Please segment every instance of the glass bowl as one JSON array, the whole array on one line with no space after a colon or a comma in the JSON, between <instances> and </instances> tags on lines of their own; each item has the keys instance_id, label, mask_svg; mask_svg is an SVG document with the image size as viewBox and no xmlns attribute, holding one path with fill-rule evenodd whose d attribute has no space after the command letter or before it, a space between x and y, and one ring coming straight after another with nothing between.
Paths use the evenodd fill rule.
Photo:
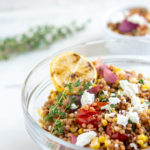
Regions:
<instances>
[{"instance_id":1,"label":"glass bowl","mask_svg":"<svg viewBox=\"0 0 150 150\"><path fill-rule=\"evenodd\" d=\"M87 150L87 148L79 147L64 141L52 135L40 127L38 123L39 117L37 113L37 109L41 107L48 98L50 91L53 87L50 79L49 70L51 60L57 55L62 52L71 51L76 52L82 54L86 56L91 60L96 59L100 56L102 58L104 63L109 64L113 64L124 69L133 69L146 75L150 76L150 43L146 41L125 40L121 40L99 41L87 43L82 44L62 50L55 52L50 53L50 56L38 64L30 73L27 77L23 86L22 95L22 106L24 114L25 124L27 131L32 138L39 147L44 150Z\"/></svg>"}]
</instances>

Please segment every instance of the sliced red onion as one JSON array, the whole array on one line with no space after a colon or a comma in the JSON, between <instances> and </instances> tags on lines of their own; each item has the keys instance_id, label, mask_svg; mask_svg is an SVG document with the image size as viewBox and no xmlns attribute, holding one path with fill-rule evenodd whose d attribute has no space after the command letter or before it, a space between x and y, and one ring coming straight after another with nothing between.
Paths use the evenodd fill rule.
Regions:
<instances>
[{"instance_id":1,"label":"sliced red onion","mask_svg":"<svg viewBox=\"0 0 150 150\"><path fill-rule=\"evenodd\" d=\"M131 32L133 30L138 29L136 28L140 25L133 23L132 23L126 20L124 20L119 26L118 30L120 31L118 32L124 33Z\"/></svg>"},{"instance_id":2,"label":"sliced red onion","mask_svg":"<svg viewBox=\"0 0 150 150\"><path fill-rule=\"evenodd\" d=\"M77 137L75 135L71 134L72 144L75 144L77 140Z\"/></svg>"},{"instance_id":3,"label":"sliced red onion","mask_svg":"<svg viewBox=\"0 0 150 150\"><path fill-rule=\"evenodd\" d=\"M97 86L93 87L87 91L90 93L93 94L96 94L94 95L98 94L100 87L98 84Z\"/></svg>"},{"instance_id":4,"label":"sliced red onion","mask_svg":"<svg viewBox=\"0 0 150 150\"><path fill-rule=\"evenodd\" d=\"M116 82L118 79L118 77L109 69L104 69L104 78L107 83L111 83L111 84Z\"/></svg>"},{"instance_id":5,"label":"sliced red onion","mask_svg":"<svg viewBox=\"0 0 150 150\"><path fill-rule=\"evenodd\" d=\"M104 73L104 71L107 67L108 69L108 66L104 64L102 65L96 66L97 73L100 75L103 75Z\"/></svg>"}]
</instances>

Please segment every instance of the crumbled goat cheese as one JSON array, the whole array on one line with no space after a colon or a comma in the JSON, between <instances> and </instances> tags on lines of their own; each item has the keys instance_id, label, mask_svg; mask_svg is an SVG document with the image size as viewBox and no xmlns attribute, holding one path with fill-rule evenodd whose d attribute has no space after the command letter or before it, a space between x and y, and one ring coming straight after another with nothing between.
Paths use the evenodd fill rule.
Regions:
<instances>
[{"instance_id":1,"label":"crumbled goat cheese","mask_svg":"<svg viewBox=\"0 0 150 150\"><path fill-rule=\"evenodd\" d=\"M107 115L110 117L114 117L116 113L111 113Z\"/></svg>"},{"instance_id":2,"label":"crumbled goat cheese","mask_svg":"<svg viewBox=\"0 0 150 150\"><path fill-rule=\"evenodd\" d=\"M111 97L115 97L117 95L115 93L111 93L110 96Z\"/></svg>"},{"instance_id":3,"label":"crumbled goat cheese","mask_svg":"<svg viewBox=\"0 0 150 150\"><path fill-rule=\"evenodd\" d=\"M118 114L117 117L117 124L119 124L125 126L128 124L128 117L127 117L123 115Z\"/></svg>"},{"instance_id":4,"label":"crumbled goat cheese","mask_svg":"<svg viewBox=\"0 0 150 150\"><path fill-rule=\"evenodd\" d=\"M119 145L117 144L115 144L115 148L119 148Z\"/></svg>"},{"instance_id":5,"label":"crumbled goat cheese","mask_svg":"<svg viewBox=\"0 0 150 150\"><path fill-rule=\"evenodd\" d=\"M81 102L82 106L89 104L92 104L93 103L95 98L94 94L92 94L86 91L85 90L81 98Z\"/></svg>"},{"instance_id":6,"label":"crumbled goat cheese","mask_svg":"<svg viewBox=\"0 0 150 150\"><path fill-rule=\"evenodd\" d=\"M134 14L130 16L127 18L128 21L136 24L143 25L147 24L147 22L144 17L137 14Z\"/></svg>"},{"instance_id":7,"label":"crumbled goat cheese","mask_svg":"<svg viewBox=\"0 0 150 150\"><path fill-rule=\"evenodd\" d=\"M130 99L131 97L131 104L134 105L140 104L140 99L135 95L138 93L139 93L138 85L133 83L131 83L126 80L121 80L120 83L120 85L123 90L123 94L129 97Z\"/></svg>"},{"instance_id":8,"label":"crumbled goat cheese","mask_svg":"<svg viewBox=\"0 0 150 150\"><path fill-rule=\"evenodd\" d=\"M97 134L97 133L93 131L88 131L90 132L83 133L79 135L78 134L76 145L84 147L82 146L84 146L90 143L90 142Z\"/></svg>"},{"instance_id":9,"label":"crumbled goat cheese","mask_svg":"<svg viewBox=\"0 0 150 150\"><path fill-rule=\"evenodd\" d=\"M145 103L141 104L137 104L130 108L130 112L131 111L143 112L143 110L147 110L148 109L148 105Z\"/></svg>"},{"instance_id":10,"label":"crumbled goat cheese","mask_svg":"<svg viewBox=\"0 0 150 150\"><path fill-rule=\"evenodd\" d=\"M137 150L137 145L134 143L130 143L130 147L133 148L135 149L133 150Z\"/></svg>"},{"instance_id":11,"label":"crumbled goat cheese","mask_svg":"<svg viewBox=\"0 0 150 150\"><path fill-rule=\"evenodd\" d=\"M73 110L78 108L76 104L72 103L71 106L72 111Z\"/></svg>"},{"instance_id":12,"label":"crumbled goat cheese","mask_svg":"<svg viewBox=\"0 0 150 150\"><path fill-rule=\"evenodd\" d=\"M124 110L120 110L119 113L123 115L127 114L126 113L126 111Z\"/></svg>"},{"instance_id":13,"label":"crumbled goat cheese","mask_svg":"<svg viewBox=\"0 0 150 150\"><path fill-rule=\"evenodd\" d=\"M121 13L123 12L121 12L117 12L119 13L115 13L117 14L113 16L111 20L112 23L120 23L121 22L126 18L127 14L126 12Z\"/></svg>"},{"instance_id":14,"label":"crumbled goat cheese","mask_svg":"<svg viewBox=\"0 0 150 150\"><path fill-rule=\"evenodd\" d=\"M137 112L133 112L129 111L127 114L128 120L130 120L134 123L137 123L138 125L139 121L139 117Z\"/></svg>"},{"instance_id":15,"label":"crumbled goat cheese","mask_svg":"<svg viewBox=\"0 0 150 150\"><path fill-rule=\"evenodd\" d=\"M120 103L120 99L116 97L111 97L108 99L110 104L114 104L115 105L119 103Z\"/></svg>"},{"instance_id":16,"label":"crumbled goat cheese","mask_svg":"<svg viewBox=\"0 0 150 150\"><path fill-rule=\"evenodd\" d=\"M104 95L108 95L108 91L105 91L103 90Z\"/></svg>"},{"instance_id":17,"label":"crumbled goat cheese","mask_svg":"<svg viewBox=\"0 0 150 150\"><path fill-rule=\"evenodd\" d=\"M106 105L102 107L101 106L101 110L109 110L107 111L111 110L110 105L108 104Z\"/></svg>"}]
</instances>

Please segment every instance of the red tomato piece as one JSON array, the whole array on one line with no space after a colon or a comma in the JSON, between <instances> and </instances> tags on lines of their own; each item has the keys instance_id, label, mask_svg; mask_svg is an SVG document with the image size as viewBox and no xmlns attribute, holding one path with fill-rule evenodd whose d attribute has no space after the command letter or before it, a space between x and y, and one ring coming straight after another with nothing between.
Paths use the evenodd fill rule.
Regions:
<instances>
[{"instance_id":1,"label":"red tomato piece","mask_svg":"<svg viewBox=\"0 0 150 150\"><path fill-rule=\"evenodd\" d=\"M111 124L108 124L106 128L106 132L111 138L112 139L117 139L121 141L126 141L127 139L127 135L126 134L122 134L118 132L112 132Z\"/></svg>"},{"instance_id":2,"label":"red tomato piece","mask_svg":"<svg viewBox=\"0 0 150 150\"><path fill-rule=\"evenodd\" d=\"M100 107L104 106L108 103L106 102L97 102L97 106L93 106L92 104L90 105L88 110L86 110L83 108L82 107L79 111L78 109L77 120L79 125L82 125L83 123L88 124L93 124L95 128L97 128L99 123L100 123L100 118L99 120L98 115L102 114L101 113ZM92 108L92 109L89 108L93 107Z\"/></svg>"}]
</instances>

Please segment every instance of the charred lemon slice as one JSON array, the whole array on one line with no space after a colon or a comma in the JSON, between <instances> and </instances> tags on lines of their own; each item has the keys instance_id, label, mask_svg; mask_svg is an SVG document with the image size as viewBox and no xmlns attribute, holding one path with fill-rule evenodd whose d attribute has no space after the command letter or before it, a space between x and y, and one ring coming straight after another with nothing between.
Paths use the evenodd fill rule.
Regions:
<instances>
[{"instance_id":1,"label":"charred lemon slice","mask_svg":"<svg viewBox=\"0 0 150 150\"><path fill-rule=\"evenodd\" d=\"M79 54L72 52L65 52L67 53L63 53L55 57L52 61L50 65L50 72L51 80L53 84L58 91L62 91L64 89L65 85L69 83L73 83L77 81L77 80L84 81L90 81L94 82L96 80L97 76L97 72L92 62L85 57Z\"/></svg>"}]
</instances>

